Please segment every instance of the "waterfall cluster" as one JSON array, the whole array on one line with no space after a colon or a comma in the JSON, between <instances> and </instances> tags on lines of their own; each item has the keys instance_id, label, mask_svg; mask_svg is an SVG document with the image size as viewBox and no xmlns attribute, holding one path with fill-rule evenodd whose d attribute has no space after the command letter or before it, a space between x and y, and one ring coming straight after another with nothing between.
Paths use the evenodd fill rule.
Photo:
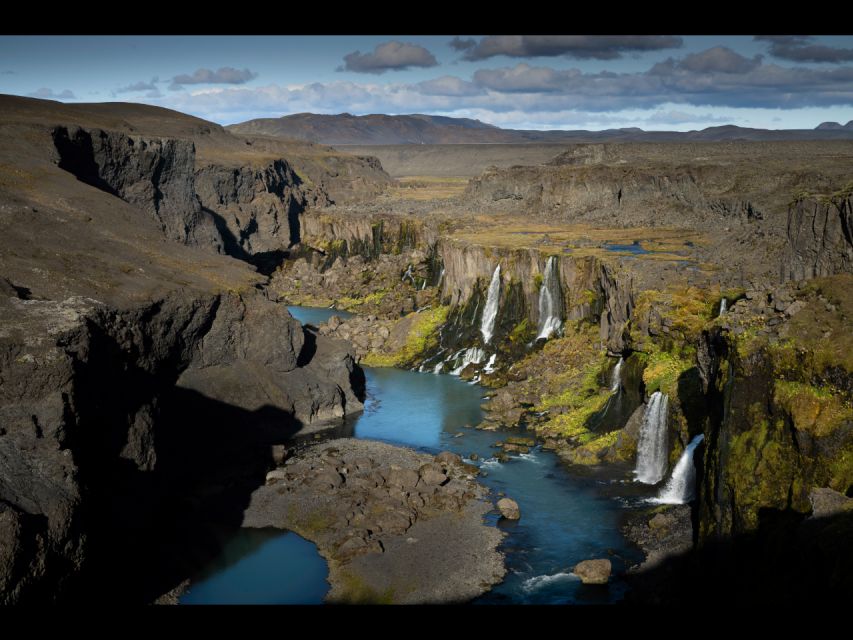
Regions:
<instances>
[{"instance_id":1,"label":"waterfall cluster","mask_svg":"<svg viewBox=\"0 0 853 640\"><path fill-rule=\"evenodd\" d=\"M557 261L555 256L550 256L546 263L539 298L539 322L537 339L548 339L554 333L560 330L562 325L561 316L562 299L559 278L557 271Z\"/></svg>"},{"instance_id":2,"label":"waterfall cluster","mask_svg":"<svg viewBox=\"0 0 853 640\"><path fill-rule=\"evenodd\" d=\"M693 438L683 453L675 467L671 477L656 499L652 499L652 502L663 504L685 504L693 499L695 490L696 469L693 458L695 450L705 437L702 433Z\"/></svg>"},{"instance_id":3,"label":"waterfall cluster","mask_svg":"<svg viewBox=\"0 0 853 640\"><path fill-rule=\"evenodd\" d=\"M616 393L620 390L621 384L621 369L624 362L624 358L620 357L612 373L611 380L611 392Z\"/></svg>"},{"instance_id":4,"label":"waterfall cluster","mask_svg":"<svg viewBox=\"0 0 853 640\"><path fill-rule=\"evenodd\" d=\"M646 408L639 436L637 456L637 463L635 471L636 480L645 484L657 484L665 475L667 464L667 420L668 396L658 391L653 393Z\"/></svg>"},{"instance_id":5,"label":"waterfall cluster","mask_svg":"<svg viewBox=\"0 0 853 640\"><path fill-rule=\"evenodd\" d=\"M489 343L493 335L495 323L497 317L500 294L500 264L498 264L493 274L488 290L486 302L484 309L480 328L485 345Z\"/></svg>"},{"instance_id":6,"label":"waterfall cluster","mask_svg":"<svg viewBox=\"0 0 853 640\"><path fill-rule=\"evenodd\" d=\"M451 371L451 375L458 375L470 364L480 364L485 357L485 351L476 347L471 347L451 356L454 361L461 356L461 361L460 365Z\"/></svg>"}]
</instances>

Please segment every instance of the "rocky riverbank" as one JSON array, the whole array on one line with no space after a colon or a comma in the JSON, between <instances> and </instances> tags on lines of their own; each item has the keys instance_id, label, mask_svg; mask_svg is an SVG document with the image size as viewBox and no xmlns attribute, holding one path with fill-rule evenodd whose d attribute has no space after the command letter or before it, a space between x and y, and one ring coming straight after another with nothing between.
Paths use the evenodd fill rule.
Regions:
<instances>
[{"instance_id":1,"label":"rocky riverbank","mask_svg":"<svg viewBox=\"0 0 853 640\"><path fill-rule=\"evenodd\" d=\"M475 481L476 467L464 464L459 456L446 452L433 456L374 441L340 438L306 449L267 475L267 485L256 490L244 515L243 526L289 528L315 543L329 564L331 589L326 601L336 603L454 603L470 601L500 581L504 575L503 554L496 549L504 536L497 528L485 525L483 517L494 508L484 487Z\"/></svg>"}]
</instances>

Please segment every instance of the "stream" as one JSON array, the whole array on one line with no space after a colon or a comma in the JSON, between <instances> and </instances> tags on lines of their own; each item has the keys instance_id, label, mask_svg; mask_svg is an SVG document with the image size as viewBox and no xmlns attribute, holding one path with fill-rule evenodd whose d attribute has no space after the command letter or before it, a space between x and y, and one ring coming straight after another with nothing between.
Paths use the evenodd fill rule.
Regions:
<instances>
[{"instance_id":1,"label":"stream","mask_svg":"<svg viewBox=\"0 0 853 640\"><path fill-rule=\"evenodd\" d=\"M524 435L522 430L483 431L472 428L482 420L485 388L445 374L365 367L367 394L364 412L353 418L354 436L407 446L433 454L449 449L482 469L479 480L491 489L496 498L503 493L517 501L521 511L520 521L500 520L496 512L487 519L508 534L503 543L508 572L503 582L476 600L475 604L523 603L544 604L616 602L623 597L627 586L615 576L607 587L583 585L570 569L584 559L610 557L615 575L643 557L619 532L626 506L635 502L637 486L598 475L594 470L582 475L570 473L555 454L536 447L528 454L512 454L510 462L497 463L494 444L512 435ZM239 603L320 604L328 590L327 567L314 546L292 532L240 529L226 545L221 557L200 574L180 602L188 604ZM302 322L319 323L338 311L289 307L292 314ZM468 459L473 452L478 460Z\"/></svg>"}]
</instances>

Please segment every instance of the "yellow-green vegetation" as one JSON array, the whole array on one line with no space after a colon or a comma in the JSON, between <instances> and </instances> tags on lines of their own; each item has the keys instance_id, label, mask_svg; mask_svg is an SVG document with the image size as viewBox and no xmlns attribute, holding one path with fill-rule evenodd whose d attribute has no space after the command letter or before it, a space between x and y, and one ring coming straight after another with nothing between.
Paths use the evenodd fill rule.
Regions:
<instances>
[{"instance_id":1,"label":"yellow-green vegetation","mask_svg":"<svg viewBox=\"0 0 853 640\"><path fill-rule=\"evenodd\" d=\"M394 590L390 587L383 591L376 590L367 584L363 578L350 571L342 571L339 577L342 584L341 594L337 601L344 604L394 604Z\"/></svg>"},{"instance_id":2,"label":"yellow-green vegetation","mask_svg":"<svg viewBox=\"0 0 853 640\"><path fill-rule=\"evenodd\" d=\"M801 468L782 419L771 422L764 413L764 409L759 402L750 406L747 416L743 416L748 426L746 430L736 434L730 440L725 465L725 475L728 479L729 489L743 527L748 530L755 529L758 524L758 509L767 507L783 510L788 506L789 490L799 478ZM808 511L808 503L800 493L792 496L798 502L790 506L801 511Z\"/></svg>"},{"instance_id":3,"label":"yellow-green vegetation","mask_svg":"<svg viewBox=\"0 0 853 640\"><path fill-rule=\"evenodd\" d=\"M398 321L399 323L408 322L410 326L405 343L401 349L391 353L369 353L362 361L363 365L381 367L402 366L410 363L426 352L438 347L438 330L446 321L451 307L447 305L411 313Z\"/></svg>"},{"instance_id":4,"label":"yellow-green vegetation","mask_svg":"<svg viewBox=\"0 0 853 640\"><path fill-rule=\"evenodd\" d=\"M606 450L611 448L616 442L619 435L619 431L613 431L597 436L593 434L588 434L589 439L586 443L567 452L566 455L571 463L584 465L594 465L599 463Z\"/></svg>"},{"instance_id":5,"label":"yellow-green vegetation","mask_svg":"<svg viewBox=\"0 0 853 640\"><path fill-rule=\"evenodd\" d=\"M797 430L807 432L816 437L826 437L842 425L853 423L853 410L848 399L825 387L816 387L811 385L795 382L777 381L775 385L774 401L790 415Z\"/></svg>"},{"instance_id":6,"label":"yellow-green vegetation","mask_svg":"<svg viewBox=\"0 0 853 640\"><path fill-rule=\"evenodd\" d=\"M647 395L659 390L671 397L676 397L678 390L678 379L686 371L694 366L693 358L654 349L646 357L646 365L643 371L643 379ZM689 347L686 351L690 353Z\"/></svg>"},{"instance_id":7,"label":"yellow-green vegetation","mask_svg":"<svg viewBox=\"0 0 853 640\"><path fill-rule=\"evenodd\" d=\"M514 344L521 344L526 343L533 339L534 335L535 329L526 316L524 319L513 328L509 335L509 340Z\"/></svg>"},{"instance_id":8,"label":"yellow-green vegetation","mask_svg":"<svg viewBox=\"0 0 853 640\"><path fill-rule=\"evenodd\" d=\"M662 291L648 289L641 292L637 297L633 315L635 319L632 323L632 336L637 343L643 342L645 334L640 324L648 319L649 328L683 344L693 344L717 313L721 296L719 287L703 288L691 286L686 287L673 285ZM656 326L656 318L660 318L660 326Z\"/></svg>"},{"instance_id":9,"label":"yellow-green vegetation","mask_svg":"<svg viewBox=\"0 0 853 640\"><path fill-rule=\"evenodd\" d=\"M605 354L597 353L592 359L581 363L569 364L565 375L565 383L559 392L543 394L533 410L539 412L550 411L553 417L536 429L546 435L567 438L581 444L589 443L598 436L589 431L586 425L590 417L602 410L606 404L611 394L610 389L600 384L602 373L608 362ZM567 338L570 340L579 337L589 339L589 329Z\"/></svg>"},{"instance_id":10,"label":"yellow-green vegetation","mask_svg":"<svg viewBox=\"0 0 853 640\"><path fill-rule=\"evenodd\" d=\"M385 290L379 290L362 297L352 297L344 296L337 300L337 308L349 311L366 304L380 304L389 292Z\"/></svg>"},{"instance_id":11,"label":"yellow-green vegetation","mask_svg":"<svg viewBox=\"0 0 853 640\"><path fill-rule=\"evenodd\" d=\"M454 197L462 194L467 186L468 178L450 176L446 177L432 176L405 176L398 179L396 184L387 188L386 194L392 198L406 200L429 201Z\"/></svg>"}]
</instances>

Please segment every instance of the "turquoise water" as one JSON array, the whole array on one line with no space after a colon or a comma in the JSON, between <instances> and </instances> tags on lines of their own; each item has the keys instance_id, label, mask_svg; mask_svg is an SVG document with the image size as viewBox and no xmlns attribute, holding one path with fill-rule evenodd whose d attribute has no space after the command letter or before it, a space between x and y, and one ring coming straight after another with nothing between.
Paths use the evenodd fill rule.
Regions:
<instances>
[{"instance_id":1,"label":"turquoise water","mask_svg":"<svg viewBox=\"0 0 853 640\"><path fill-rule=\"evenodd\" d=\"M633 244L616 244L606 243L604 246L605 250L616 252L625 252L636 255L650 253L636 240Z\"/></svg>"},{"instance_id":2,"label":"turquoise water","mask_svg":"<svg viewBox=\"0 0 853 640\"><path fill-rule=\"evenodd\" d=\"M280 529L247 529L239 529L226 543L219 557L192 584L190 588L180 599L180 604L321 604L330 586L326 581L328 570L325 560L319 555L314 544L291 532L282 533Z\"/></svg>"},{"instance_id":3,"label":"turquoise water","mask_svg":"<svg viewBox=\"0 0 853 640\"><path fill-rule=\"evenodd\" d=\"M623 596L624 585L615 578L607 588L584 586L571 572L571 568L585 558L610 557L615 573L623 569L626 562L640 559L618 532L625 501L635 487L592 475L582 477L568 473L555 454L535 447L530 454L514 455L508 463L499 463L494 459L495 443L518 431L485 432L470 427L481 422L484 389L453 376L383 368L365 368L368 395L363 413L353 419L355 436L406 445L431 453L449 450L468 458L474 452L484 473L480 480L497 494L502 492L518 502L522 516L516 523L498 519L496 512L488 520L508 533L502 548L507 556L508 573L503 583L475 602L480 603L595 603L615 601ZM256 598L251 602L285 602L298 587L320 602L327 589L325 564L313 545L290 533L279 533L280 546L267 546L279 539L273 533L271 542L236 559L213 576L221 586L215 588L195 583L190 594L199 602L211 602L231 584ZM322 322L337 311L292 308L290 312L302 322ZM279 579L271 586L265 567L258 567L258 554L278 567Z\"/></svg>"},{"instance_id":4,"label":"turquoise water","mask_svg":"<svg viewBox=\"0 0 853 640\"><path fill-rule=\"evenodd\" d=\"M293 316L303 324L307 324L318 325L328 320L332 315L336 315L342 319L348 318L354 315L349 312L340 310L318 307L307 307L289 306L288 309Z\"/></svg>"}]
</instances>

